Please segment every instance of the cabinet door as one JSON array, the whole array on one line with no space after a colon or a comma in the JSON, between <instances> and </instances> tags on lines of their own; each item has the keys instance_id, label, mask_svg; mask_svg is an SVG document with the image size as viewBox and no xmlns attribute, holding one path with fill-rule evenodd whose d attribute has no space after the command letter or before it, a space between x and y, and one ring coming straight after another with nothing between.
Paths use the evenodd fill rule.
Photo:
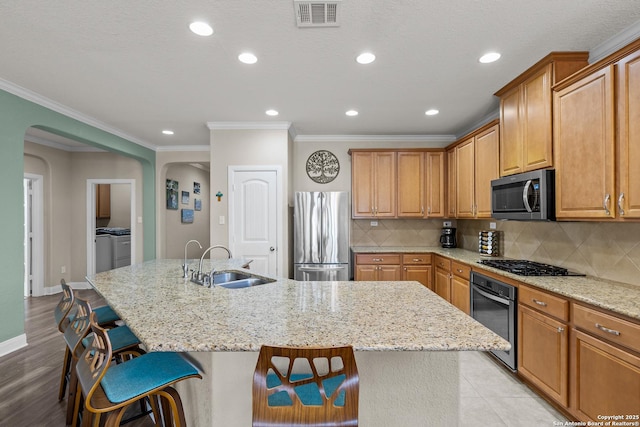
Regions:
<instances>
[{"instance_id":1,"label":"cabinet door","mask_svg":"<svg viewBox=\"0 0 640 427\"><path fill-rule=\"evenodd\" d=\"M499 158L498 154L499 148L499 125L495 125L475 137L475 177L474 181L475 189L475 218L491 218L491 202L492 198L491 189L491 180L499 178Z\"/></svg>"},{"instance_id":2,"label":"cabinet door","mask_svg":"<svg viewBox=\"0 0 640 427\"><path fill-rule=\"evenodd\" d=\"M377 281L377 265L355 265L355 281Z\"/></svg>"},{"instance_id":3,"label":"cabinet door","mask_svg":"<svg viewBox=\"0 0 640 427\"><path fill-rule=\"evenodd\" d=\"M457 194L456 189L457 189L456 176L456 152L455 148L447 151L447 183L446 187L447 189L447 218L455 218L457 210L456 209Z\"/></svg>"},{"instance_id":4,"label":"cabinet door","mask_svg":"<svg viewBox=\"0 0 640 427\"><path fill-rule=\"evenodd\" d=\"M449 272L439 268L436 268L435 272L434 291L440 296L447 301L451 301L450 280L450 274Z\"/></svg>"},{"instance_id":5,"label":"cabinet door","mask_svg":"<svg viewBox=\"0 0 640 427\"><path fill-rule=\"evenodd\" d=\"M469 280L464 279L457 276L453 275L451 279L451 303L459 309L468 315L470 314L470 297Z\"/></svg>"},{"instance_id":6,"label":"cabinet door","mask_svg":"<svg viewBox=\"0 0 640 427\"><path fill-rule=\"evenodd\" d=\"M500 98L500 128L501 132L500 147L500 175L504 176L522 172L523 170L523 152L522 129L522 121L520 116L521 94L521 87L517 86Z\"/></svg>"},{"instance_id":7,"label":"cabinet door","mask_svg":"<svg viewBox=\"0 0 640 427\"><path fill-rule=\"evenodd\" d=\"M427 265L412 265L403 267L403 275L401 280L412 281L417 281L433 291L433 287L431 277L431 266Z\"/></svg>"},{"instance_id":8,"label":"cabinet door","mask_svg":"<svg viewBox=\"0 0 640 427\"><path fill-rule=\"evenodd\" d=\"M378 152L374 154L374 168L375 190L374 196L375 217L396 217L396 188L397 184L396 167L396 152Z\"/></svg>"},{"instance_id":9,"label":"cabinet door","mask_svg":"<svg viewBox=\"0 0 640 427\"><path fill-rule=\"evenodd\" d=\"M397 177L397 195L398 197L397 210L398 217L406 217L421 218L425 216L425 205L424 196L425 192L424 185L425 168L424 155L420 152L399 152L397 155L397 168L398 172Z\"/></svg>"},{"instance_id":10,"label":"cabinet door","mask_svg":"<svg viewBox=\"0 0 640 427\"><path fill-rule=\"evenodd\" d=\"M425 201L427 209L425 216L431 218L443 218L445 215L445 187L444 183L445 177L445 171L444 162L445 152L427 152L425 155Z\"/></svg>"},{"instance_id":11,"label":"cabinet door","mask_svg":"<svg viewBox=\"0 0 640 427\"><path fill-rule=\"evenodd\" d=\"M111 211L110 206L110 184L96 184L96 219L109 219Z\"/></svg>"},{"instance_id":12,"label":"cabinet door","mask_svg":"<svg viewBox=\"0 0 640 427\"><path fill-rule=\"evenodd\" d=\"M402 276L401 268L400 265L379 265L378 268L378 276L377 280L384 281L400 281Z\"/></svg>"},{"instance_id":13,"label":"cabinet door","mask_svg":"<svg viewBox=\"0 0 640 427\"><path fill-rule=\"evenodd\" d=\"M467 140L456 147L456 202L457 218L474 218L474 176L475 172L474 167L474 137Z\"/></svg>"},{"instance_id":14,"label":"cabinet door","mask_svg":"<svg viewBox=\"0 0 640 427\"><path fill-rule=\"evenodd\" d=\"M611 66L592 74L554 94L554 128L556 180L556 217L564 219L573 218L612 218L615 214L614 204L616 197L614 183L614 105L613 70Z\"/></svg>"},{"instance_id":15,"label":"cabinet door","mask_svg":"<svg viewBox=\"0 0 640 427\"><path fill-rule=\"evenodd\" d=\"M571 376L571 404L570 409L580 419L585 421L589 420L600 421L597 417L605 414L618 415L638 415L640 411L640 358L593 337L572 329L572 351L574 359Z\"/></svg>"},{"instance_id":16,"label":"cabinet door","mask_svg":"<svg viewBox=\"0 0 640 427\"><path fill-rule=\"evenodd\" d=\"M618 98L619 148L619 170L620 187L617 194L618 214L620 218L640 218L640 166L640 112L640 52L636 52L618 63Z\"/></svg>"},{"instance_id":17,"label":"cabinet door","mask_svg":"<svg viewBox=\"0 0 640 427\"><path fill-rule=\"evenodd\" d=\"M371 152L354 152L352 155L352 209L354 218L366 218L373 217L374 209L374 154Z\"/></svg>"},{"instance_id":18,"label":"cabinet door","mask_svg":"<svg viewBox=\"0 0 640 427\"><path fill-rule=\"evenodd\" d=\"M550 397L565 407L568 406L568 332L566 324L554 320L523 305L518 305L518 365L519 373L533 383Z\"/></svg>"},{"instance_id":19,"label":"cabinet door","mask_svg":"<svg viewBox=\"0 0 640 427\"><path fill-rule=\"evenodd\" d=\"M551 90L552 64L548 64L522 84L522 106L523 158L524 172L552 166L552 114L551 109L552 105Z\"/></svg>"}]
</instances>

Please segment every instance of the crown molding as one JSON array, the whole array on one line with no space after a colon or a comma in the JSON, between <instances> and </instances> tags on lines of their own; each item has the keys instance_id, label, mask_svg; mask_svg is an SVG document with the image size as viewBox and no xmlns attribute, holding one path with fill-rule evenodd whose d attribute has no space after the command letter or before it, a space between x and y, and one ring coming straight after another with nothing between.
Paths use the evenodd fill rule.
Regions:
<instances>
[{"instance_id":1,"label":"crown molding","mask_svg":"<svg viewBox=\"0 0 640 427\"><path fill-rule=\"evenodd\" d=\"M594 63L617 51L640 37L640 21L623 30L594 48L590 50L589 63Z\"/></svg>"},{"instance_id":2,"label":"crown molding","mask_svg":"<svg viewBox=\"0 0 640 427\"><path fill-rule=\"evenodd\" d=\"M413 142L436 143L441 143L446 145L456 140L456 135L297 135L294 141L303 143L308 142Z\"/></svg>"},{"instance_id":3,"label":"crown molding","mask_svg":"<svg viewBox=\"0 0 640 427\"><path fill-rule=\"evenodd\" d=\"M154 151L161 152L210 152L210 145L175 145L173 146L157 146Z\"/></svg>"},{"instance_id":4,"label":"crown molding","mask_svg":"<svg viewBox=\"0 0 640 427\"><path fill-rule=\"evenodd\" d=\"M151 144L131 136L96 119L79 112L32 91L0 78L0 89L19 97L81 122L127 140L148 149L155 151L157 147Z\"/></svg>"},{"instance_id":5,"label":"crown molding","mask_svg":"<svg viewBox=\"0 0 640 427\"><path fill-rule=\"evenodd\" d=\"M207 122L207 127L211 130L288 130L292 126L292 122L285 122L279 121L281 122Z\"/></svg>"},{"instance_id":6,"label":"crown molding","mask_svg":"<svg viewBox=\"0 0 640 427\"><path fill-rule=\"evenodd\" d=\"M456 140L468 134L490 122L496 119L500 119L500 114L499 109L497 109L472 124L455 136Z\"/></svg>"},{"instance_id":7,"label":"crown molding","mask_svg":"<svg viewBox=\"0 0 640 427\"><path fill-rule=\"evenodd\" d=\"M76 147L77 146L71 146L56 142L45 139L31 135L26 134L23 140L30 142L40 145L68 152L107 152L105 150L95 147L85 145Z\"/></svg>"}]
</instances>

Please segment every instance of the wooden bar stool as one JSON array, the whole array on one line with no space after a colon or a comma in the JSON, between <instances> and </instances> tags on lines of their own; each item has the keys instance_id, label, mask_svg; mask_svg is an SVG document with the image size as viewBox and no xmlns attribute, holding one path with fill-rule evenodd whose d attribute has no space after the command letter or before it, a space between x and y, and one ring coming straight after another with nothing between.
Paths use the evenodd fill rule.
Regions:
<instances>
[{"instance_id":1,"label":"wooden bar stool","mask_svg":"<svg viewBox=\"0 0 640 427\"><path fill-rule=\"evenodd\" d=\"M90 335L90 318L92 311L90 304L84 300L77 298L75 300L75 316L70 322L64 333L64 338L71 355L71 359L69 375L69 396L67 406L67 424L76 425L80 406L80 396L76 394L77 384L77 377L75 373L75 366L84 349L90 345L92 338ZM120 326L106 330L112 345L112 351L113 355L123 361L145 353L140 347L140 341L130 329L126 326Z\"/></svg>"},{"instance_id":2,"label":"wooden bar stool","mask_svg":"<svg viewBox=\"0 0 640 427\"><path fill-rule=\"evenodd\" d=\"M63 278L60 282L62 289L62 297L58 304L54 310L54 317L59 331L64 334L70 322L75 315L75 296L72 289ZM98 317L99 324L103 326L113 327L117 326L117 321L120 320L119 316L114 312L112 308L107 305L98 307L94 310ZM70 374L71 355L69 346L66 346L62 369L58 399L61 401L64 397Z\"/></svg>"},{"instance_id":3,"label":"wooden bar stool","mask_svg":"<svg viewBox=\"0 0 640 427\"><path fill-rule=\"evenodd\" d=\"M155 403L157 397L163 405L164 424L171 423L176 426L182 426L186 424L181 400L177 392L172 386L179 381L190 378L202 378L197 369L178 353L168 352L156 352L148 353L121 364L112 365L112 347L107 332L97 324L94 312L90 316L93 338L92 343L83 351L76 365L76 372L78 379L78 394L84 396L84 407L83 426L99 425L101 416L105 414L105 426L118 426L128 405L148 397ZM160 425L161 420L156 419L156 424Z\"/></svg>"},{"instance_id":4,"label":"wooden bar stool","mask_svg":"<svg viewBox=\"0 0 640 427\"><path fill-rule=\"evenodd\" d=\"M253 382L253 427L296 426L358 426L358 408L359 378L352 347L301 348L262 346L259 354Z\"/></svg>"}]
</instances>

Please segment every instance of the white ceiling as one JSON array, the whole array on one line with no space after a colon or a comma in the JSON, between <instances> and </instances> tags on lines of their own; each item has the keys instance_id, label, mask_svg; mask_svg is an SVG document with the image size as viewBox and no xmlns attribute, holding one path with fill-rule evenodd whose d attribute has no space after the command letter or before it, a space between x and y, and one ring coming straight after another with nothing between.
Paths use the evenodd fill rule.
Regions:
<instances>
[{"instance_id":1,"label":"white ceiling","mask_svg":"<svg viewBox=\"0 0 640 427\"><path fill-rule=\"evenodd\" d=\"M290 122L298 135L460 135L497 111L498 100L492 94L549 52L563 50L593 50L629 27L639 26L640 10L637 0L342 0L338 28L297 28L292 0L78 1L23 0L0 2L0 76L5 86L18 86L59 104L150 147L209 145L207 122ZM206 39L190 32L187 25L195 19L209 21L215 33ZM503 53L500 62L481 65L476 59L491 49ZM355 62L355 56L366 49L376 54L377 60L366 67ZM257 54L258 64L242 65L236 57L245 50ZM281 113L273 119L263 113L272 107ZM423 113L430 108L440 109L440 115L429 117ZM357 117L346 117L345 111L352 108L361 112ZM176 131L172 137L160 134L166 128Z\"/></svg>"}]
</instances>

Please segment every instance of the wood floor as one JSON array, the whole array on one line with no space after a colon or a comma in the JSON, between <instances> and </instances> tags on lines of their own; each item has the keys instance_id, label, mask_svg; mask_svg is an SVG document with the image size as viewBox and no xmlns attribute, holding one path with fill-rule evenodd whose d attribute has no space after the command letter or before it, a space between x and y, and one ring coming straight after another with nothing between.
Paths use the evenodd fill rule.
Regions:
<instances>
[{"instance_id":1,"label":"wood floor","mask_svg":"<svg viewBox=\"0 0 640 427\"><path fill-rule=\"evenodd\" d=\"M61 402L58 401L58 390L65 345L64 340L54 324L53 314L54 308L60 299L60 295L25 298L25 324L28 346L0 358L0 426L23 427L34 427L65 426L66 398ZM89 301L95 307L105 303L93 290L77 290L76 296ZM126 424L132 427L144 427L153 425L152 419L146 418Z\"/></svg>"}]
</instances>

